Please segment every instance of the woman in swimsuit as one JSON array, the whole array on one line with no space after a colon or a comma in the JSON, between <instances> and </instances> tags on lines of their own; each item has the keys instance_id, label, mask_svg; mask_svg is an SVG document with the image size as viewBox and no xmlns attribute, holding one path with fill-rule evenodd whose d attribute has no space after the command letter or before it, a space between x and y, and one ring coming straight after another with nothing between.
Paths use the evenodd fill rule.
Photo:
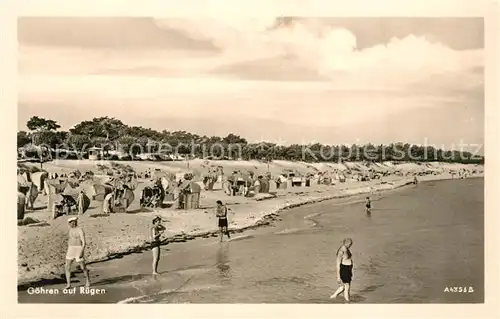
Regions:
<instances>
[{"instance_id":1,"label":"woman in swimsuit","mask_svg":"<svg viewBox=\"0 0 500 319\"><path fill-rule=\"evenodd\" d=\"M153 220L153 225L151 228L151 237L153 257L153 261L152 265L153 271L153 275L158 275L158 274L157 270L160 257L160 244L161 246L160 237L166 228L161 224L161 218L156 216Z\"/></svg>"},{"instance_id":2,"label":"woman in swimsuit","mask_svg":"<svg viewBox=\"0 0 500 319\"><path fill-rule=\"evenodd\" d=\"M352 246L353 242L351 238L345 238L342 242L342 246L338 249L336 262L337 282L342 285L337 289L337 291L329 298L333 299L343 292L344 292L344 297L347 302L351 301L350 300L350 286L352 278L352 268L353 270L352 254L349 248Z\"/></svg>"}]
</instances>

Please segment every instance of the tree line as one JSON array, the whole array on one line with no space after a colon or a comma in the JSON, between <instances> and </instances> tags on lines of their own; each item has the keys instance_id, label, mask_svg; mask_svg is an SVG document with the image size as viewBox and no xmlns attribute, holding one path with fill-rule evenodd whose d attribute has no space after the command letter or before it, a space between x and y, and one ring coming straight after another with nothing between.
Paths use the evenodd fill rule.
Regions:
<instances>
[{"instance_id":1,"label":"tree line","mask_svg":"<svg viewBox=\"0 0 500 319\"><path fill-rule=\"evenodd\" d=\"M267 160L296 160L309 162L340 161L372 161L376 162L387 161L436 161L484 164L484 157L473 154L469 152L444 150L431 146L411 145L407 143L392 143L388 145L375 145L371 144L359 145L325 145L318 143L304 145L294 144L286 146L268 142L251 143L241 136L231 133L224 137L199 135L184 131L158 131L140 126L130 126L115 118L107 117L99 117L79 123L67 131L60 130L61 126L54 120L34 116L28 120L26 125L29 131L18 131L17 136L17 144L18 148L30 145L45 145L54 149L64 148L79 151L85 151L92 147L101 147L113 149L130 154L136 154L142 152L174 152L185 155L202 158L209 156L216 158L228 157L233 158Z\"/></svg>"}]
</instances>

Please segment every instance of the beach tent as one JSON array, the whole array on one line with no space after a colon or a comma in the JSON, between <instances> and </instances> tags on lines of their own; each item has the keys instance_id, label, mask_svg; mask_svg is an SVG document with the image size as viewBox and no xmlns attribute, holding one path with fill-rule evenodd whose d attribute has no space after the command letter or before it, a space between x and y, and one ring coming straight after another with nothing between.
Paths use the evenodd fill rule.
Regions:
<instances>
[{"instance_id":1,"label":"beach tent","mask_svg":"<svg viewBox=\"0 0 500 319\"><path fill-rule=\"evenodd\" d=\"M201 191L201 186L196 182L191 180L183 179L180 185L176 191L177 199L177 208L188 209L193 208L197 208L199 203L199 195Z\"/></svg>"},{"instance_id":2,"label":"beach tent","mask_svg":"<svg viewBox=\"0 0 500 319\"><path fill-rule=\"evenodd\" d=\"M80 215L86 212L90 206L91 202L91 199L84 193L83 193L77 197L77 206L79 215Z\"/></svg>"},{"instance_id":3,"label":"beach tent","mask_svg":"<svg viewBox=\"0 0 500 319\"><path fill-rule=\"evenodd\" d=\"M54 195L61 194L63 193L67 185L67 182L56 179L50 180L48 179L44 181L47 194L48 202L47 206L50 210L53 207L54 203Z\"/></svg>"},{"instance_id":4,"label":"beach tent","mask_svg":"<svg viewBox=\"0 0 500 319\"><path fill-rule=\"evenodd\" d=\"M260 182L260 186L259 191L261 193L269 193L270 189L270 180L265 177L264 177L258 182Z\"/></svg>"},{"instance_id":5,"label":"beach tent","mask_svg":"<svg viewBox=\"0 0 500 319\"><path fill-rule=\"evenodd\" d=\"M44 182L48 177L48 173L43 171L33 172L33 173L27 170L22 169L22 176L26 182L30 182L34 183L37 187L37 189L45 193L46 193ZM18 180L19 182L19 178L18 176Z\"/></svg>"},{"instance_id":6,"label":"beach tent","mask_svg":"<svg viewBox=\"0 0 500 319\"><path fill-rule=\"evenodd\" d=\"M48 178L48 172L33 172L35 173L31 173L31 179L33 183L37 186L38 190L42 191L45 195L47 191L44 187L45 187L45 180L49 179Z\"/></svg>"},{"instance_id":7,"label":"beach tent","mask_svg":"<svg viewBox=\"0 0 500 319\"><path fill-rule=\"evenodd\" d=\"M327 163L326 165L332 169L334 169L336 171L344 171L348 170L348 168L345 164L341 163Z\"/></svg>"},{"instance_id":8,"label":"beach tent","mask_svg":"<svg viewBox=\"0 0 500 319\"><path fill-rule=\"evenodd\" d=\"M26 197L23 193L19 192L17 192L17 219L20 220L24 219L26 202Z\"/></svg>"},{"instance_id":9,"label":"beach tent","mask_svg":"<svg viewBox=\"0 0 500 319\"><path fill-rule=\"evenodd\" d=\"M129 189L125 188L122 190L117 190L115 193L114 200L112 204L112 206L113 212L118 213L122 213L126 212L126 209L131 205L135 198L134 192Z\"/></svg>"},{"instance_id":10,"label":"beach tent","mask_svg":"<svg viewBox=\"0 0 500 319\"><path fill-rule=\"evenodd\" d=\"M384 164L376 163L371 163L369 167L374 171L377 172L384 173L390 171L392 170L388 167L383 165Z\"/></svg>"},{"instance_id":11,"label":"beach tent","mask_svg":"<svg viewBox=\"0 0 500 319\"><path fill-rule=\"evenodd\" d=\"M390 168L394 168L395 165L394 164L392 161L385 161L384 160L383 165L388 167Z\"/></svg>"},{"instance_id":12,"label":"beach tent","mask_svg":"<svg viewBox=\"0 0 500 319\"><path fill-rule=\"evenodd\" d=\"M106 195L107 195L113 191L113 186L109 184L103 184L96 183L92 184L92 190L90 194L89 195L95 200L99 201L103 201Z\"/></svg>"},{"instance_id":13,"label":"beach tent","mask_svg":"<svg viewBox=\"0 0 500 319\"><path fill-rule=\"evenodd\" d=\"M45 186L49 194L58 194L63 193L68 184L68 182L67 181L63 181L58 179L54 179L50 180L46 179L48 180L45 180Z\"/></svg>"},{"instance_id":14,"label":"beach tent","mask_svg":"<svg viewBox=\"0 0 500 319\"><path fill-rule=\"evenodd\" d=\"M97 184L112 184L114 179L116 179L112 176L99 174L100 175L94 175L92 178L93 181Z\"/></svg>"},{"instance_id":15,"label":"beach tent","mask_svg":"<svg viewBox=\"0 0 500 319\"><path fill-rule=\"evenodd\" d=\"M186 179L186 176L190 180L194 179L197 175L196 175L195 171L191 170L179 170L173 174L175 175L175 180L178 182Z\"/></svg>"},{"instance_id":16,"label":"beach tent","mask_svg":"<svg viewBox=\"0 0 500 319\"><path fill-rule=\"evenodd\" d=\"M171 175L165 172L158 169L157 169L153 172L152 177L154 179L158 179L165 178L169 179L171 176Z\"/></svg>"},{"instance_id":17,"label":"beach tent","mask_svg":"<svg viewBox=\"0 0 500 319\"><path fill-rule=\"evenodd\" d=\"M27 190L23 186L22 191L26 196L26 203L28 204L28 208L33 209L34 209L34 203L36 200L39 194L39 192L37 186L33 183L32 182L27 184L29 185Z\"/></svg>"},{"instance_id":18,"label":"beach tent","mask_svg":"<svg viewBox=\"0 0 500 319\"><path fill-rule=\"evenodd\" d=\"M126 182L125 180L124 185L128 185L126 186L132 190L135 190L138 186L138 180L136 175L134 173L132 176L124 177L126 178Z\"/></svg>"},{"instance_id":19,"label":"beach tent","mask_svg":"<svg viewBox=\"0 0 500 319\"><path fill-rule=\"evenodd\" d=\"M28 188L29 186L28 179L27 181L26 177L21 174L18 174L17 177L17 182L18 186L23 187L24 187Z\"/></svg>"},{"instance_id":20,"label":"beach tent","mask_svg":"<svg viewBox=\"0 0 500 319\"><path fill-rule=\"evenodd\" d=\"M185 195L185 209L195 209L199 208L200 196L201 191L201 187L197 182L191 181L190 186L189 184L190 189L190 193L189 193Z\"/></svg>"},{"instance_id":21,"label":"beach tent","mask_svg":"<svg viewBox=\"0 0 500 319\"><path fill-rule=\"evenodd\" d=\"M78 179L82 177L82 174L78 169L73 171L68 174L68 178L73 178Z\"/></svg>"},{"instance_id":22,"label":"beach tent","mask_svg":"<svg viewBox=\"0 0 500 319\"><path fill-rule=\"evenodd\" d=\"M52 206L51 208L52 212L52 217L53 219L57 218L60 214L62 214L66 213L61 209L64 207L60 206L64 203L68 204L71 210L67 213L71 214L73 209L77 209L78 211L78 205L77 201L74 196L60 193L61 194L53 194L49 196L51 196Z\"/></svg>"},{"instance_id":23,"label":"beach tent","mask_svg":"<svg viewBox=\"0 0 500 319\"><path fill-rule=\"evenodd\" d=\"M423 171L423 167L415 163L400 163L396 165L395 164L396 169L403 172L415 173Z\"/></svg>"}]
</instances>

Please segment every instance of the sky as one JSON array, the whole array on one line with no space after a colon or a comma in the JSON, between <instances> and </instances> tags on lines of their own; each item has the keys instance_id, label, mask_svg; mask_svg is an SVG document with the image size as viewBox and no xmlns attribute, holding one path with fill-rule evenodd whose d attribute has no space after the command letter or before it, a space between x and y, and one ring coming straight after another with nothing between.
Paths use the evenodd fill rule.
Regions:
<instances>
[{"instance_id":1,"label":"sky","mask_svg":"<svg viewBox=\"0 0 500 319\"><path fill-rule=\"evenodd\" d=\"M19 84L18 129L25 129L26 120L35 115L56 120L66 129L97 116L115 117L130 125L139 125L160 130L184 130L203 135L226 135L233 132L255 142L264 140L286 144L316 142L334 144L407 142L421 145L425 143L449 149L460 143L475 145L484 143L484 34L482 18L313 18L263 16L256 17L179 18L131 17L23 17L18 19L18 56Z\"/></svg>"}]
</instances>

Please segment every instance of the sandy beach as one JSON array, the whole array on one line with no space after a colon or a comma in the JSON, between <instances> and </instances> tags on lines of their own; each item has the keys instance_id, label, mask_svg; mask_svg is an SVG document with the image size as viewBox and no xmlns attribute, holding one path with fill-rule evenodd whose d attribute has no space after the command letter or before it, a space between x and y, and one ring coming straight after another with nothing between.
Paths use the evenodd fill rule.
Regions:
<instances>
[{"instance_id":1,"label":"sandy beach","mask_svg":"<svg viewBox=\"0 0 500 319\"><path fill-rule=\"evenodd\" d=\"M139 209L139 198L144 182L139 184L134 201L126 213L118 213L107 216L102 214L102 202L92 201L89 209L80 219L80 224L86 232L87 242L85 257L88 262L99 262L132 252L148 249L149 229L153 216L161 216L167 229L163 243L186 241L198 237L218 236L214 209L216 200L221 199L229 207L229 227L233 232L268 224L284 209L329 199L360 194L371 194L404 186L412 183L414 174L422 169L419 163L404 163L392 168L390 164L385 164L387 168L399 172L377 179L361 182L350 179L343 183L338 182L334 185L321 185L313 184L309 187L295 187L277 190L275 185L271 185L271 194L259 194L254 197L228 196L218 186L212 191L202 190L199 209L185 210L177 210L172 208L152 209ZM62 276L67 245L67 217L51 218L51 214L46 207L47 198L40 194L35 203L35 210L26 212L25 218L37 219L37 223L18 227L18 286L45 279L59 278ZM291 169L304 174L335 169L351 164L339 164L309 163L278 161L268 164L252 161L214 161L213 164L224 166L224 171L239 170L252 170L258 175L268 171L275 175L286 169ZM450 173L462 169L476 170L477 174L468 177L483 177L483 166L458 164L432 163L435 173L418 177L420 181L458 178ZM95 170L96 162L61 160L43 164L43 169L51 173L68 173L76 169L83 171ZM137 172L156 168L173 173L186 171L187 162L125 162ZM199 175L206 169L207 161L194 160L189 162L189 170ZM78 192L78 189L70 189L69 192Z\"/></svg>"}]
</instances>

